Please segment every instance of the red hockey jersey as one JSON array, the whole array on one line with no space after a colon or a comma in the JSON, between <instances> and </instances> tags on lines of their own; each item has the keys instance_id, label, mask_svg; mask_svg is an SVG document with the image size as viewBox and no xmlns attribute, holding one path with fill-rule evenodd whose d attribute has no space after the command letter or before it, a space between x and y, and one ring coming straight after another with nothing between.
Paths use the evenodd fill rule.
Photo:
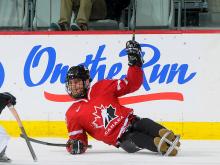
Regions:
<instances>
[{"instance_id":1,"label":"red hockey jersey","mask_svg":"<svg viewBox=\"0 0 220 165\"><path fill-rule=\"evenodd\" d=\"M127 77L123 80L113 79L115 80L101 80L96 83L89 89L88 94L88 99L80 99L74 102L71 106L66 113L66 119L67 127L70 139L75 139L80 140L86 145L88 145L88 141L86 132L94 138L110 145L116 146L118 139L123 133L126 129L129 123L129 115L133 114L133 109L128 108L120 105L118 97L122 96L135 91L141 86L143 78L143 72L141 68L136 66L130 66L128 70Z\"/></svg>"}]
</instances>

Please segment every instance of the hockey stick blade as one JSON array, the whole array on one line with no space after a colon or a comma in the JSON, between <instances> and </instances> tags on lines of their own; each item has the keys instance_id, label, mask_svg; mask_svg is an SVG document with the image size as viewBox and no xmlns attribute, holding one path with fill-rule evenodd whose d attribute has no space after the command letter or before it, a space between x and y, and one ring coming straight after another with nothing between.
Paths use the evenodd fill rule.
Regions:
<instances>
[{"instance_id":1,"label":"hockey stick blade","mask_svg":"<svg viewBox=\"0 0 220 165\"><path fill-rule=\"evenodd\" d=\"M25 127L20 127L20 128L22 132L23 138L24 138L31 153L32 157L35 162L37 161L37 158L32 146L29 139L28 138L28 137L24 128Z\"/></svg>"},{"instance_id":2,"label":"hockey stick blade","mask_svg":"<svg viewBox=\"0 0 220 165\"><path fill-rule=\"evenodd\" d=\"M53 146L61 147L65 147L68 145L61 143L52 143L39 140L28 137L27 137L29 141L40 144L44 145ZM21 136L19 137L24 138L24 135L22 134L19 135ZM91 148L92 148L92 145L89 145L86 147Z\"/></svg>"}]
</instances>

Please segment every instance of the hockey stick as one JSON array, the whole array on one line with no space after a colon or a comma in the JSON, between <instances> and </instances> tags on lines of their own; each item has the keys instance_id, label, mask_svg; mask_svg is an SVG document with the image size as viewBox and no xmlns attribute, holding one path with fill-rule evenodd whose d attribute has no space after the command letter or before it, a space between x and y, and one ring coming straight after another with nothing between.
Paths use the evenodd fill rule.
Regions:
<instances>
[{"instance_id":1,"label":"hockey stick","mask_svg":"<svg viewBox=\"0 0 220 165\"><path fill-rule=\"evenodd\" d=\"M137 5L136 4L136 0L133 0L133 10L134 14L133 17L134 15L133 29L132 40L135 41L135 37L136 27L136 9Z\"/></svg>"},{"instance_id":2,"label":"hockey stick","mask_svg":"<svg viewBox=\"0 0 220 165\"><path fill-rule=\"evenodd\" d=\"M33 138L27 137L29 141L33 141L32 142L44 145L52 146L63 147L67 147L67 144L59 143L52 143L39 140ZM20 134L20 137L25 138L23 134ZM86 147L91 148L92 148L92 145L89 145Z\"/></svg>"},{"instance_id":3,"label":"hockey stick","mask_svg":"<svg viewBox=\"0 0 220 165\"><path fill-rule=\"evenodd\" d=\"M34 161L36 162L37 160L37 158L32 146L30 142L27 137L27 135L22 123L18 114L16 110L13 105L8 105L8 107L11 112L15 118L22 133L26 142L30 152Z\"/></svg>"}]
</instances>

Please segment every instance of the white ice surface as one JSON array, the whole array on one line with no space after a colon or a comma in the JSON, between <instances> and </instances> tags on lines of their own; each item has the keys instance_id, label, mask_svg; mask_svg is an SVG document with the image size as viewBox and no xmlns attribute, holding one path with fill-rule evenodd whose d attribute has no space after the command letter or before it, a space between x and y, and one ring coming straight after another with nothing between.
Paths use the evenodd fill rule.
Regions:
<instances>
[{"instance_id":1,"label":"white ice surface","mask_svg":"<svg viewBox=\"0 0 220 165\"><path fill-rule=\"evenodd\" d=\"M93 145L93 149L88 149L86 153L79 155L71 155L67 153L64 147L56 147L43 145L32 143L34 149L38 158L38 162L33 162L32 158L30 154L27 146L24 140L20 138L12 138L9 143L7 151L7 154L13 161L9 164L14 165L143 165L196 165L220 165L220 141L195 141L181 140L181 149L177 157L167 157L161 156L155 153L150 152L146 150L140 151L138 153L130 154L125 152L121 149L116 148L94 140L89 143ZM65 143L65 139L45 138L39 140L57 143Z\"/></svg>"}]
</instances>

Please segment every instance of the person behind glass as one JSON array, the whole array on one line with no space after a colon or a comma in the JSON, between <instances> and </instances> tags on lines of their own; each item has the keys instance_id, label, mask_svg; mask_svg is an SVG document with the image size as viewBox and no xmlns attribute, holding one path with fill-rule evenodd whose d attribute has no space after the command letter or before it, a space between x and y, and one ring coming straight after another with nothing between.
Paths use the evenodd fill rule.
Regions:
<instances>
[{"instance_id":1,"label":"person behind glass","mask_svg":"<svg viewBox=\"0 0 220 165\"><path fill-rule=\"evenodd\" d=\"M68 70L66 78L66 90L69 95L75 99L75 101L67 111L66 116L67 129L69 134L69 139L67 142L67 151L71 154L80 154L86 151L88 143L87 133L95 139L116 147L120 147L129 153L133 153L143 149L147 149L153 152L158 152L162 155L171 156L176 156L180 145L179 138L181 138L170 130L148 118L141 118L133 114L133 109L121 105L119 101L119 97L133 92L139 89L142 84L143 78L143 72L142 68L143 60L141 54L141 48L138 42L134 41L128 41L126 44L126 49L128 56L128 64L129 66L126 78L122 79L108 79L100 80L91 87L90 86L91 79L89 74L89 70L82 65L72 67Z\"/></svg>"},{"instance_id":2,"label":"person behind glass","mask_svg":"<svg viewBox=\"0 0 220 165\"><path fill-rule=\"evenodd\" d=\"M106 16L106 7L105 0L61 0L60 17L58 23L52 23L50 27L50 30L66 31L67 30L88 30L88 24L89 20L101 20L105 18ZM70 27L71 20L72 14L72 10L76 16L75 21L77 23L75 23Z\"/></svg>"},{"instance_id":3,"label":"person behind glass","mask_svg":"<svg viewBox=\"0 0 220 165\"><path fill-rule=\"evenodd\" d=\"M109 19L119 21L123 9L127 7L130 3L130 0L61 0L60 17L58 23L52 23L49 30L62 31L72 30L74 31L83 30L88 30L88 22L91 21ZM70 27L71 22L72 12L73 11L76 16L75 20L75 24L74 22Z\"/></svg>"},{"instance_id":4,"label":"person behind glass","mask_svg":"<svg viewBox=\"0 0 220 165\"><path fill-rule=\"evenodd\" d=\"M3 127L0 126L0 162L11 162L11 159L7 157L5 152L6 152L7 145L9 140L9 136L8 135L5 131ZM0 93L0 115L1 113L6 106L14 106L16 103L16 98L11 94L7 92L3 93Z\"/></svg>"}]
</instances>

